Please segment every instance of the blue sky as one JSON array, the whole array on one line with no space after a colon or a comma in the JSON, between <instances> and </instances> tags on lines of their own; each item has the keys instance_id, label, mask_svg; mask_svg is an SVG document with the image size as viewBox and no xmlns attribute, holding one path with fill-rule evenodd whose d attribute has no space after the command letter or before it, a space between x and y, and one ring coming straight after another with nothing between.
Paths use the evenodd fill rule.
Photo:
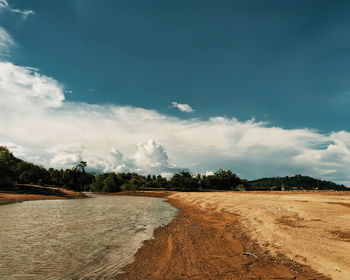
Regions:
<instances>
[{"instance_id":1,"label":"blue sky","mask_svg":"<svg viewBox=\"0 0 350 280\"><path fill-rule=\"evenodd\" d=\"M350 111L350 81L348 73L350 62L350 1L195 1L174 1L60 0L0 0L0 26L13 41L1 60L20 67L34 67L36 72L57 81L66 107L80 104L98 106L100 112L110 105L119 108L142 108L159 114L159 118L190 125L207 124L215 117L233 119L237 122L228 126L237 134L238 128L230 127L237 124L246 125L254 118L253 123L267 129L279 128L287 135L303 129L319 135L319 143L311 142L316 152L305 155L305 150L291 154L293 160L307 157L313 164L320 163L320 155L316 155L322 148L326 152L335 145L340 149L347 147ZM251 159L245 163L236 155L218 157L209 165L210 157L193 156L193 160L186 160L178 156L179 149L185 154L196 149L206 149L201 154L206 154L209 144L205 146L170 142L165 133L154 132L134 138L156 150L164 148L163 152L174 165L200 172L222 167L236 169L245 176L249 177L290 174L294 172L305 173L346 182L345 173L328 161L329 155L321 154L325 161L321 165L328 172L312 170L299 163L292 166L278 163L268 168L262 168L263 156L275 156L274 162L283 154L288 154L291 149L275 142L273 153L269 155L259 152L258 160ZM39 150L6 132L6 141L32 152ZM118 150L120 146L131 153L132 149L117 138L112 140L100 139L105 143L113 142ZM338 135L345 133L345 144L338 144L332 135ZM178 104L189 105L193 110L181 110ZM47 144L47 150L52 146L67 145L59 142ZM341 150L332 160L339 157L343 159L345 151ZM83 145L80 140L72 141L74 145ZM264 142L265 132L258 136ZM236 148L231 142L227 147ZM35 73L26 72L32 78ZM338 160L339 166L346 163ZM220 131L224 135L232 133ZM120 134L128 133L121 129ZM275 166L281 167L277 172Z\"/></svg>"},{"instance_id":2,"label":"blue sky","mask_svg":"<svg viewBox=\"0 0 350 280\"><path fill-rule=\"evenodd\" d=\"M109 103L139 106L156 109L164 113L175 114L166 107L173 100L191 104L196 107L196 117L208 117L214 115L234 116L244 120L253 117L289 128L311 127L326 131L349 129L350 110L337 103L338 98L350 91L350 81L348 77L350 38L350 1L139 1L94 0L72 1L11 1L12 6L35 11L36 15L30 17L23 23L5 16L0 22L15 38L19 46L13 61L22 65L31 65L62 82L72 94L67 95L67 99L92 103Z\"/></svg>"}]
</instances>

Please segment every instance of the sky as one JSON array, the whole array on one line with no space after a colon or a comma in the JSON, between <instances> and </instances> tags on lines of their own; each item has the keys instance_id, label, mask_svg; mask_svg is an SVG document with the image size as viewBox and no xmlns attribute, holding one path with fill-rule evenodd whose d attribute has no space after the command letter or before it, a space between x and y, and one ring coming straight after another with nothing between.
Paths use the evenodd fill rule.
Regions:
<instances>
[{"instance_id":1,"label":"sky","mask_svg":"<svg viewBox=\"0 0 350 280\"><path fill-rule=\"evenodd\" d=\"M48 167L69 168L82 159L87 161L89 170L97 172L113 171L118 172L130 171L168 175L181 170L188 170L205 174L221 168L230 169L243 178L252 179L263 177L302 174L350 185L350 81L349 77L350 55L350 1L344 0L289 0L194 1L134 0L0 0L0 143L7 146L19 157Z\"/></svg>"}]
</instances>

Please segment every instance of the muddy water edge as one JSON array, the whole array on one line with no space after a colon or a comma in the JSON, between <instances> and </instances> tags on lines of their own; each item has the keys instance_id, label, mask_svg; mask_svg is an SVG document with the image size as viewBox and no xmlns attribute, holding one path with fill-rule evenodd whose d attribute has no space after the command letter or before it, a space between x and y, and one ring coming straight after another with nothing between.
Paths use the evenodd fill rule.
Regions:
<instances>
[{"instance_id":1,"label":"muddy water edge","mask_svg":"<svg viewBox=\"0 0 350 280\"><path fill-rule=\"evenodd\" d=\"M94 198L74 200L47 200L31 201L0 206L0 279L16 280L25 279L115 279L115 275L121 272L122 268L133 260L134 255L145 240L152 238L154 229L160 226L168 224L173 218L177 211L174 207L159 198L105 195L98 195Z\"/></svg>"}]
</instances>

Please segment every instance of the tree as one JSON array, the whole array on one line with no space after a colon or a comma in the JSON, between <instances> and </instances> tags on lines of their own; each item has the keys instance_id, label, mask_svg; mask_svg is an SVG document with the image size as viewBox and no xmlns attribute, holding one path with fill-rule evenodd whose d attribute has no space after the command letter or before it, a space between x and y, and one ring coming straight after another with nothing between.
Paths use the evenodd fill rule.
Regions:
<instances>
[{"instance_id":1,"label":"tree","mask_svg":"<svg viewBox=\"0 0 350 280\"><path fill-rule=\"evenodd\" d=\"M158 188L169 188L169 183L167 179L168 178L163 177L160 175L158 175L156 179L155 186Z\"/></svg>"},{"instance_id":2,"label":"tree","mask_svg":"<svg viewBox=\"0 0 350 280\"><path fill-rule=\"evenodd\" d=\"M120 180L119 181L115 173L109 173L105 179L103 185L104 183L103 191L108 192L117 192L121 191L121 187Z\"/></svg>"},{"instance_id":3,"label":"tree","mask_svg":"<svg viewBox=\"0 0 350 280\"><path fill-rule=\"evenodd\" d=\"M93 174L87 173L85 172L86 162L82 161L80 163L71 169L68 169L63 172L62 180L63 184L64 187L77 191L84 191L94 180L95 179Z\"/></svg>"},{"instance_id":4,"label":"tree","mask_svg":"<svg viewBox=\"0 0 350 280\"><path fill-rule=\"evenodd\" d=\"M16 171L15 169L16 176L18 183L27 184L50 184L50 175L48 171L43 167L30 163L23 161L18 161L16 165Z\"/></svg>"},{"instance_id":5,"label":"tree","mask_svg":"<svg viewBox=\"0 0 350 280\"><path fill-rule=\"evenodd\" d=\"M198 185L195 178L192 177L191 173L183 171L183 172L178 173L174 174L170 181L170 183L171 187L177 190L186 191L193 191L198 189Z\"/></svg>"},{"instance_id":6,"label":"tree","mask_svg":"<svg viewBox=\"0 0 350 280\"><path fill-rule=\"evenodd\" d=\"M307 176L297 175L294 176L263 178L257 180L253 180L248 182L251 190L281 190L282 188L286 190L313 190L317 189L322 190L350 190L343 185L340 185L333 182L318 179Z\"/></svg>"},{"instance_id":7,"label":"tree","mask_svg":"<svg viewBox=\"0 0 350 280\"><path fill-rule=\"evenodd\" d=\"M85 169L87 165L87 162L83 161L80 161L73 169L80 172L85 173Z\"/></svg>"},{"instance_id":8,"label":"tree","mask_svg":"<svg viewBox=\"0 0 350 280\"><path fill-rule=\"evenodd\" d=\"M6 147L2 146L0 146L0 186L11 186L16 183L15 182L15 174L16 164L17 160L13 155Z\"/></svg>"},{"instance_id":9,"label":"tree","mask_svg":"<svg viewBox=\"0 0 350 280\"><path fill-rule=\"evenodd\" d=\"M235 174L232 171L228 170L220 169L213 174L214 178L213 182L216 186L217 189L228 190L234 190L232 189L242 183L242 180Z\"/></svg>"},{"instance_id":10,"label":"tree","mask_svg":"<svg viewBox=\"0 0 350 280\"><path fill-rule=\"evenodd\" d=\"M63 175L64 171L62 169L60 170L55 169L51 168L48 170L49 176L49 184L51 185L58 186L62 186L63 184Z\"/></svg>"},{"instance_id":11,"label":"tree","mask_svg":"<svg viewBox=\"0 0 350 280\"><path fill-rule=\"evenodd\" d=\"M96 175L93 182L90 186L90 189L95 192L98 192L103 191L104 185L104 181L108 175L104 173L105 174L100 174Z\"/></svg>"}]
</instances>

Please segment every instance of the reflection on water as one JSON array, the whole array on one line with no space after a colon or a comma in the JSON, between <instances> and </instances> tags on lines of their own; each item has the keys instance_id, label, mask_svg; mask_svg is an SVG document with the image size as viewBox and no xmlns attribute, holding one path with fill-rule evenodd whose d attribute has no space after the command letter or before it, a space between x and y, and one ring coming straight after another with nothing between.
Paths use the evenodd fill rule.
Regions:
<instances>
[{"instance_id":1,"label":"reflection on water","mask_svg":"<svg viewBox=\"0 0 350 280\"><path fill-rule=\"evenodd\" d=\"M152 198L121 196L98 196L93 199L45 201L32 201L0 206L0 279L95 279L111 279L124 266L130 262L143 240L151 238L155 228L170 221L177 210L159 198Z\"/></svg>"}]
</instances>

